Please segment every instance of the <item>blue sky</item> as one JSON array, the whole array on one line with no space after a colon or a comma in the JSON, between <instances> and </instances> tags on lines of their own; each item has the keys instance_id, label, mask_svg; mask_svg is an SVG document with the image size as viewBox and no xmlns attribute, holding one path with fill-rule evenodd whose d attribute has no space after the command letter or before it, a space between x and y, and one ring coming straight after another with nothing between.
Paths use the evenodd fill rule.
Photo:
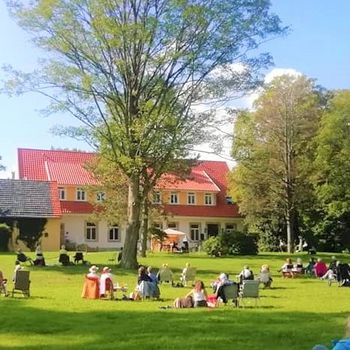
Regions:
<instances>
[{"instance_id":1,"label":"blue sky","mask_svg":"<svg viewBox=\"0 0 350 350\"><path fill-rule=\"evenodd\" d=\"M272 11L279 15L284 25L288 25L291 29L289 35L265 43L261 50L271 53L274 59L274 66L265 73L270 73L278 70L293 69L313 78L317 79L318 83L329 89L335 89L350 88L350 0L272 0ZM1 163L7 167L7 172L0 172L2 178L10 176L11 171L17 171L17 148L22 147L47 149L52 147L89 149L86 144L67 138L54 137L49 130L56 124L70 125L74 123L70 116L64 115L43 118L38 111L46 106L48 102L43 97L33 94L10 98L0 94L0 103L1 109L0 116L1 128L0 147ZM3 1L0 1L0 65L9 64L20 70L29 71L34 68L38 57L43 54L32 46L26 33L19 28L9 16ZM4 75L0 70L0 81Z\"/></svg>"}]
</instances>

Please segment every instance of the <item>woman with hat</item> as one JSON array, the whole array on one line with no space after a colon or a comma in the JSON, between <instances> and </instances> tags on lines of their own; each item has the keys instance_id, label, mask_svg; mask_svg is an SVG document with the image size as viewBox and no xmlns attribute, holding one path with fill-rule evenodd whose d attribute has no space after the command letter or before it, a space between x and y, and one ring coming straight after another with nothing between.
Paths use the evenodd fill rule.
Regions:
<instances>
[{"instance_id":1,"label":"woman with hat","mask_svg":"<svg viewBox=\"0 0 350 350\"><path fill-rule=\"evenodd\" d=\"M110 299L114 299L114 285L112 279L111 269L108 267L104 267L101 274L100 281L100 297L106 297L108 293L110 297Z\"/></svg>"},{"instance_id":2,"label":"woman with hat","mask_svg":"<svg viewBox=\"0 0 350 350\"><path fill-rule=\"evenodd\" d=\"M95 264L89 268L89 272L85 277L85 278L82 295L83 298L93 299L97 299L100 297L99 288L100 276L96 273L98 272L98 268Z\"/></svg>"}]
</instances>

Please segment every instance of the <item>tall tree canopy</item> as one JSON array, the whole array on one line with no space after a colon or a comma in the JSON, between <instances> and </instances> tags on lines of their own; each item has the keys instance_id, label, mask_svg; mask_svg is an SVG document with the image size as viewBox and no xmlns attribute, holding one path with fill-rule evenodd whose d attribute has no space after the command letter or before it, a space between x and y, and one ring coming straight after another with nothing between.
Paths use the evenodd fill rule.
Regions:
<instances>
[{"instance_id":1,"label":"tall tree canopy","mask_svg":"<svg viewBox=\"0 0 350 350\"><path fill-rule=\"evenodd\" d=\"M23 74L7 68L13 78L6 87L10 90L15 87L16 92L37 91L52 98L51 111L67 111L82 122L85 128L68 131L75 135L84 136L91 143L98 146L99 152L111 161L111 166L121 169L129 185L127 231L122 261L123 267L137 267L136 248L140 225L141 204L145 195L163 172L171 170L178 159L185 158L192 145L205 139L205 126L211 121L206 114L195 115L192 108L193 104L204 99L222 99L234 92L246 90L257 86L259 69L270 63L270 56L265 54L255 57L248 54L267 38L283 33L279 18L269 12L270 1L265 0L36 0L26 3L17 0L7 2L19 25L32 34L36 44L48 52L48 57L40 69L32 74Z\"/></svg>"},{"instance_id":2,"label":"tall tree canopy","mask_svg":"<svg viewBox=\"0 0 350 350\"><path fill-rule=\"evenodd\" d=\"M300 211L310 204L309 200L312 196L309 179L312 169L310 165L314 155L314 148L311 140L316 134L319 118L319 99L312 81L303 76L298 77L285 75L275 79L263 89L261 95L255 104L255 112L242 112L238 115L234 130L233 155L238 164L231 173L231 185L232 195L238 200L242 213L246 215L247 222L256 225L261 228L265 225L270 229L282 229L287 236L288 250L292 252L295 232L298 232L297 224Z\"/></svg>"},{"instance_id":3,"label":"tall tree canopy","mask_svg":"<svg viewBox=\"0 0 350 350\"><path fill-rule=\"evenodd\" d=\"M322 117L318 134L316 138L317 150L317 156L315 162L315 170L314 183L320 207L323 215L321 220L316 227L316 231L325 241L327 249L332 250L339 250L345 246L350 247L350 236L349 232L350 218L350 120L350 90L343 90L335 92L329 103L325 112Z\"/></svg>"}]
</instances>

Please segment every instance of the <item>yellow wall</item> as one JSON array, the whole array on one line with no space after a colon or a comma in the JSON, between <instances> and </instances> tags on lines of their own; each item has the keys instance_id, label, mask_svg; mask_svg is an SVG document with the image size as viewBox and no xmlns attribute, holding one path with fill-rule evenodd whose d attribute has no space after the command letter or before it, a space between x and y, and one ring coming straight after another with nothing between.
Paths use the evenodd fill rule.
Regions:
<instances>
[{"instance_id":1,"label":"yellow wall","mask_svg":"<svg viewBox=\"0 0 350 350\"><path fill-rule=\"evenodd\" d=\"M167 204L169 204L170 200L171 192L178 193L179 200L178 204L183 205L188 205L187 201L187 197L188 193L195 193L196 200L196 204L194 205L205 205L204 203L204 199L205 193L211 193L209 192L205 192L185 191L161 191L161 197L162 203ZM212 193L213 197L214 204L215 206L216 198L215 200L216 196L215 193Z\"/></svg>"},{"instance_id":2,"label":"yellow wall","mask_svg":"<svg viewBox=\"0 0 350 350\"><path fill-rule=\"evenodd\" d=\"M51 219L53 218L47 220L43 235L41 239L41 244L43 252L48 251L56 251L60 249L60 224L61 220L59 218L55 219ZM16 238L18 235L18 229L15 229L12 234L12 240L9 244L9 250L15 251L19 248L25 251L29 251L25 244L19 240L16 244Z\"/></svg>"}]
</instances>

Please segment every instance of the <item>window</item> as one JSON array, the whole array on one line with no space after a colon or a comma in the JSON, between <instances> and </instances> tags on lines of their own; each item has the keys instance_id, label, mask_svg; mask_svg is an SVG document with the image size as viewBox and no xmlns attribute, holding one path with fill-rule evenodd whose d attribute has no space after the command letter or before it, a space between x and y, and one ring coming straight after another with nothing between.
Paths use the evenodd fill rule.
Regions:
<instances>
[{"instance_id":1,"label":"window","mask_svg":"<svg viewBox=\"0 0 350 350\"><path fill-rule=\"evenodd\" d=\"M61 187L58 188L59 198L60 200L64 200L66 199L66 195L65 188Z\"/></svg>"},{"instance_id":2,"label":"window","mask_svg":"<svg viewBox=\"0 0 350 350\"><path fill-rule=\"evenodd\" d=\"M81 188L77 188L76 197L77 200L80 201L85 201L86 199L86 194L85 190Z\"/></svg>"},{"instance_id":3,"label":"window","mask_svg":"<svg viewBox=\"0 0 350 350\"><path fill-rule=\"evenodd\" d=\"M228 233L232 233L237 230L237 225L235 224L226 224L226 232Z\"/></svg>"},{"instance_id":4,"label":"window","mask_svg":"<svg viewBox=\"0 0 350 350\"><path fill-rule=\"evenodd\" d=\"M96 194L96 198L97 202L104 202L105 200L106 195L105 192L99 192Z\"/></svg>"},{"instance_id":5,"label":"window","mask_svg":"<svg viewBox=\"0 0 350 350\"><path fill-rule=\"evenodd\" d=\"M97 239L97 227L95 223L88 223L90 222L86 223L86 240L91 241L96 241Z\"/></svg>"},{"instance_id":6,"label":"window","mask_svg":"<svg viewBox=\"0 0 350 350\"><path fill-rule=\"evenodd\" d=\"M155 191L153 194L153 204L160 204L161 202L161 195L159 191Z\"/></svg>"},{"instance_id":7,"label":"window","mask_svg":"<svg viewBox=\"0 0 350 350\"><path fill-rule=\"evenodd\" d=\"M170 204L178 204L178 193L174 192L172 192L170 196Z\"/></svg>"},{"instance_id":8,"label":"window","mask_svg":"<svg viewBox=\"0 0 350 350\"><path fill-rule=\"evenodd\" d=\"M178 224L175 222L169 222L167 226L168 228L176 230L178 229Z\"/></svg>"},{"instance_id":9,"label":"window","mask_svg":"<svg viewBox=\"0 0 350 350\"><path fill-rule=\"evenodd\" d=\"M109 227L108 237L108 241L120 241L119 226L117 225L113 225Z\"/></svg>"},{"instance_id":10,"label":"window","mask_svg":"<svg viewBox=\"0 0 350 350\"><path fill-rule=\"evenodd\" d=\"M200 237L200 225L198 224L190 224L190 232L191 240L195 241L199 241Z\"/></svg>"},{"instance_id":11,"label":"window","mask_svg":"<svg viewBox=\"0 0 350 350\"><path fill-rule=\"evenodd\" d=\"M188 193L187 198L187 203L190 205L194 205L196 201L196 198L195 193Z\"/></svg>"},{"instance_id":12,"label":"window","mask_svg":"<svg viewBox=\"0 0 350 350\"><path fill-rule=\"evenodd\" d=\"M213 195L210 193L205 193L204 198L204 204L207 205L213 205Z\"/></svg>"}]
</instances>

